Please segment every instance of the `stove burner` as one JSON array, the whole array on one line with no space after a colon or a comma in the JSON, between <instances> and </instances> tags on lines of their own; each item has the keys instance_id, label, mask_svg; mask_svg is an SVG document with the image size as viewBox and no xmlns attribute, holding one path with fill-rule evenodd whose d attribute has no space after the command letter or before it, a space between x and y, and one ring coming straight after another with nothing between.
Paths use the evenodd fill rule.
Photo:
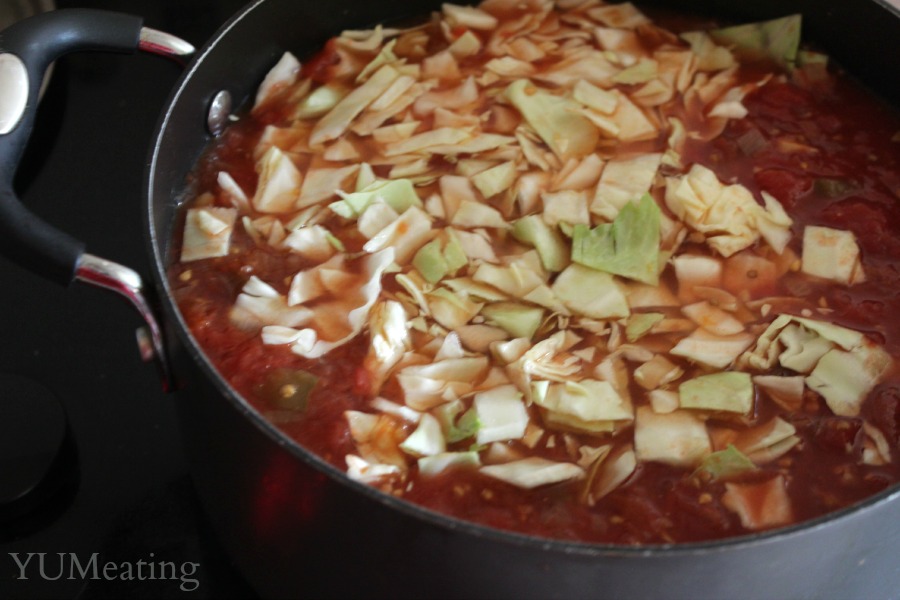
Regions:
<instances>
[{"instance_id":1,"label":"stove burner","mask_svg":"<svg viewBox=\"0 0 900 600\"><path fill-rule=\"evenodd\" d=\"M14 540L46 527L65 511L70 504L78 484L78 464L76 448L69 434L66 414L62 406L50 390L31 379L11 374L0 374L0 542Z\"/></svg>"}]
</instances>

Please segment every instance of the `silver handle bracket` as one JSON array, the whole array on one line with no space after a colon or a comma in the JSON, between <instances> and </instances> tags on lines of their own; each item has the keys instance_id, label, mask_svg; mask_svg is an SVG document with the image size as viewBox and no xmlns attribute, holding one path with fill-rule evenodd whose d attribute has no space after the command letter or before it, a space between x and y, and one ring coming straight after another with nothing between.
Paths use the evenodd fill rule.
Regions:
<instances>
[{"instance_id":1,"label":"silver handle bracket","mask_svg":"<svg viewBox=\"0 0 900 600\"><path fill-rule=\"evenodd\" d=\"M188 59L194 54L196 50L194 46L186 41L171 34L147 27L142 27L140 31L139 50L169 58L182 62Z\"/></svg>"},{"instance_id":2,"label":"silver handle bracket","mask_svg":"<svg viewBox=\"0 0 900 600\"><path fill-rule=\"evenodd\" d=\"M80 259L76 273L76 280L113 292L129 301L143 319L145 326L139 328L137 336L138 348L143 361L155 363L159 372L164 391L173 391L174 382L160 324L145 295L143 281L139 274L126 266L86 253Z\"/></svg>"}]
</instances>

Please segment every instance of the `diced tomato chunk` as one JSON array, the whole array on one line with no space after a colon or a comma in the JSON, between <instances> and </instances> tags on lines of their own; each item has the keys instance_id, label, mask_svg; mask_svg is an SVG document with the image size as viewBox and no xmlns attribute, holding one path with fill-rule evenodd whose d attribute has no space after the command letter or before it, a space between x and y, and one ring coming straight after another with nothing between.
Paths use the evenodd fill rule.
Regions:
<instances>
[{"instance_id":1,"label":"diced tomato chunk","mask_svg":"<svg viewBox=\"0 0 900 600\"><path fill-rule=\"evenodd\" d=\"M354 384L353 391L357 394L370 394L372 387L372 379L371 375L367 369L363 367L359 367L355 370L354 377Z\"/></svg>"},{"instance_id":2,"label":"diced tomato chunk","mask_svg":"<svg viewBox=\"0 0 900 600\"><path fill-rule=\"evenodd\" d=\"M783 169L774 168L760 170L754 174L754 178L760 189L772 195L788 210L794 207L798 199L809 193L812 187L812 181L810 177L804 174Z\"/></svg>"},{"instance_id":3,"label":"diced tomato chunk","mask_svg":"<svg viewBox=\"0 0 900 600\"><path fill-rule=\"evenodd\" d=\"M465 26L461 25L456 25L451 31L451 35L453 39L457 39L465 34L469 30Z\"/></svg>"},{"instance_id":4,"label":"diced tomato chunk","mask_svg":"<svg viewBox=\"0 0 900 600\"><path fill-rule=\"evenodd\" d=\"M330 79L330 72L332 67L340 62L340 56L336 50L336 39L332 38L326 44L322 50L304 63L302 70L302 75L320 83L327 83Z\"/></svg>"},{"instance_id":5,"label":"diced tomato chunk","mask_svg":"<svg viewBox=\"0 0 900 600\"><path fill-rule=\"evenodd\" d=\"M889 443L893 445L900 444L900 388L895 384L888 384L877 387L863 406L863 415L870 423L884 433Z\"/></svg>"},{"instance_id":6,"label":"diced tomato chunk","mask_svg":"<svg viewBox=\"0 0 900 600\"><path fill-rule=\"evenodd\" d=\"M829 450L848 454L855 446L862 426L861 420L839 417L826 417L819 420L814 427L814 438L818 445Z\"/></svg>"}]
</instances>

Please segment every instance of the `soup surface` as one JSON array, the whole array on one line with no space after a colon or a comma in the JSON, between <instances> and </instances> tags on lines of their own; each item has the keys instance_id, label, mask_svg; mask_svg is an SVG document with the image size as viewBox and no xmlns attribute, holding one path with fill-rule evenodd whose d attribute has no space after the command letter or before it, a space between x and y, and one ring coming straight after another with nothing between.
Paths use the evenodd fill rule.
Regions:
<instances>
[{"instance_id":1,"label":"soup surface","mask_svg":"<svg viewBox=\"0 0 900 600\"><path fill-rule=\"evenodd\" d=\"M728 28L670 15L656 24L631 4L489 0L477 8L448 5L419 27L345 32L303 63L287 53L261 84L255 103L211 148L197 169L171 279L179 305L194 336L226 379L285 433L356 479L437 511L502 529L561 539L636 544L708 540L784 526L846 507L899 481L900 405L896 359L900 351L899 119L818 53L799 48L800 17Z\"/></svg>"}]
</instances>

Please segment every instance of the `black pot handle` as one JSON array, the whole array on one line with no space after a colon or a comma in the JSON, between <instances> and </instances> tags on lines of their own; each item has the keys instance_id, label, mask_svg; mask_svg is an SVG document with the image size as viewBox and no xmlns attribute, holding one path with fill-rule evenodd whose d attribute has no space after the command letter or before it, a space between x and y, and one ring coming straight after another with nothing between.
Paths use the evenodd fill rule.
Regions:
<instances>
[{"instance_id":1,"label":"black pot handle","mask_svg":"<svg viewBox=\"0 0 900 600\"><path fill-rule=\"evenodd\" d=\"M46 71L53 61L66 54L83 51L100 51L132 53L139 49L176 59L186 58L194 52L191 45L175 37L143 26L141 17L105 11L85 9L69 9L42 14L15 24L0 33L0 253L32 271L62 285L68 285L75 279L116 292L130 300L149 326L144 335L143 354L146 359L152 354L163 371L166 386L170 381L159 325L144 295L141 278L131 269L86 253L84 244L32 214L20 201L13 187L13 180L32 130L42 82Z\"/></svg>"},{"instance_id":2,"label":"black pot handle","mask_svg":"<svg viewBox=\"0 0 900 600\"><path fill-rule=\"evenodd\" d=\"M40 89L46 70L53 61L68 53L83 51L103 51L133 53L142 45L142 18L118 13L85 9L70 9L51 12L19 22L0 33L0 252L23 266L60 284L67 285L73 281L85 248L84 244L35 216L22 205L13 188L13 178L33 127Z\"/></svg>"}]
</instances>

